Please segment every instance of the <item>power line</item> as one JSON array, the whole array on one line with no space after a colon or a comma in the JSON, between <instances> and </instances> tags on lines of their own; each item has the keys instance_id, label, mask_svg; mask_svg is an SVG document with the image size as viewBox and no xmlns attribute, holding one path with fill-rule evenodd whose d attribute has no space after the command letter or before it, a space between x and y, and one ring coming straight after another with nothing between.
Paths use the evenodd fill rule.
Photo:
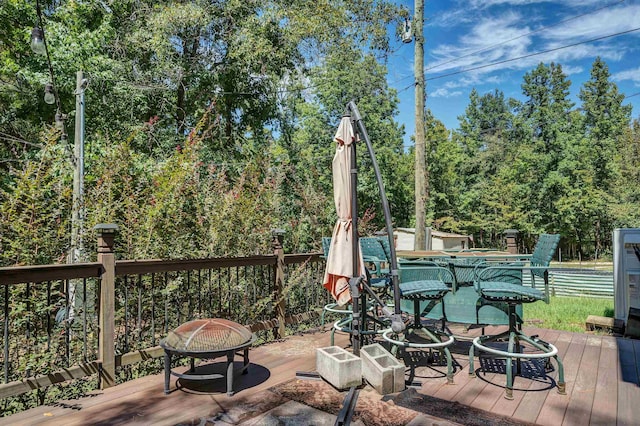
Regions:
<instances>
[{"instance_id":1,"label":"power line","mask_svg":"<svg viewBox=\"0 0 640 426\"><path fill-rule=\"evenodd\" d=\"M595 10L572 17L551 25L546 26L538 29L495 44L479 50L454 58L442 63L426 68L425 71L429 71L467 57L490 50L496 47L510 42L529 35L543 31L547 29L555 27L559 25L594 13L619 4L626 0L619 0L618 2L609 4ZM397 80L391 83L391 85L396 84L411 77L411 75L408 75ZM407 90L408 87L400 90L402 91Z\"/></svg>"},{"instance_id":2,"label":"power line","mask_svg":"<svg viewBox=\"0 0 640 426\"><path fill-rule=\"evenodd\" d=\"M604 6L589 12L584 13L558 22L552 25L544 26L540 28L504 41L497 43L476 51L457 57L430 67L425 68L425 71L429 71L433 69L439 68L445 65L476 54L481 53L499 46L519 39L545 30L576 19L589 15L602 10L619 4L626 0L620 0L618 1Z\"/></svg>"},{"instance_id":3,"label":"power line","mask_svg":"<svg viewBox=\"0 0 640 426\"><path fill-rule=\"evenodd\" d=\"M640 26L633 29L599 37L554 48L528 54L517 57L494 62L465 69L432 77L426 78L429 81L443 78L480 69L511 62L552 52L561 50L580 45L602 40L634 32L640 30Z\"/></svg>"}]
</instances>

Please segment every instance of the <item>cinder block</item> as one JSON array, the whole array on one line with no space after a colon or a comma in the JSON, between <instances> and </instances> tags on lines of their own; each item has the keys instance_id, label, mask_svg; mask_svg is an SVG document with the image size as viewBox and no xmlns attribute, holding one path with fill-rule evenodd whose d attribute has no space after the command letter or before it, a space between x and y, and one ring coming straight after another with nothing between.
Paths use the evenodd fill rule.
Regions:
<instances>
[{"instance_id":1,"label":"cinder block","mask_svg":"<svg viewBox=\"0 0 640 426\"><path fill-rule=\"evenodd\" d=\"M383 395L403 391L405 388L405 366L381 345L377 343L362 347L360 353L362 361L362 372L363 376L377 392Z\"/></svg>"},{"instance_id":2,"label":"cinder block","mask_svg":"<svg viewBox=\"0 0 640 426\"><path fill-rule=\"evenodd\" d=\"M362 383L362 360L349 352L338 346L331 346L323 348L317 348L316 353L316 368L318 373L328 382L338 389L347 389L353 386L360 386Z\"/></svg>"}]
</instances>

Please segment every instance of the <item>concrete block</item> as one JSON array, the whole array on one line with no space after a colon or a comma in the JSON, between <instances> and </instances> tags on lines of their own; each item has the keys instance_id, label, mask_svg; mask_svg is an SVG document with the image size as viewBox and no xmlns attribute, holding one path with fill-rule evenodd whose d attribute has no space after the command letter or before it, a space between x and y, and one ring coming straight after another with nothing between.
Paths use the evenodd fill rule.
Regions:
<instances>
[{"instance_id":1,"label":"concrete block","mask_svg":"<svg viewBox=\"0 0 640 426\"><path fill-rule=\"evenodd\" d=\"M362 372L363 376L377 392L383 395L403 391L405 388L405 366L381 345L377 343L362 347L360 353L362 361Z\"/></svg>"},{"instance_id":2,"label":"concrete block","mask_svg":"<svg viewBox=\"0 0 640 426\"><path fill-rule=\"evenodd\" d=\"M603 329L611 331L617 333L622 333L624 328L624 322L623 320L593 315L589 315L586 320L586 329L589 331L593 331L597 329Z\"/></svg>"},{"instance_id":3,"label":"concrete block","mask_svg":"<svg viewBox=\"0 0 640 426\"><path fill-rule=\"evenodd\" d=\"M318 373L328 382L338 389L347 389L353 386L360 386L362 383L362 360L339 346L329 346L331 347L319 348L316 349L316 368Z\"/></svg>"}]
</instances>

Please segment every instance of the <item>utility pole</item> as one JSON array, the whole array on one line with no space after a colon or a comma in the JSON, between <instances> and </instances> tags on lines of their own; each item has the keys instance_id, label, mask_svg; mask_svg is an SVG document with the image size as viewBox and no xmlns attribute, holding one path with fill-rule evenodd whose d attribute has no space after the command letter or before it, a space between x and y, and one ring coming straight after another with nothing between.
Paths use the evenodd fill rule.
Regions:
<instances>
[{"instance_id":1,"label":"utility pole","mask_svg":"<svg viewBox=\"0 0 640 426\"><path fill-rule=\"evenodd\" d=\"M414 67L415 83L415 186L416 223L414 246L414 250L423 250L427 247L426 242L426 205L428 194L428 177L426 169L425 128L424 116L426 95L425 94L424 59L424 41L423 32L424 0L415 0L414 23L413 27L415 36L415 63Z\"/></svg>"}]
</instances>

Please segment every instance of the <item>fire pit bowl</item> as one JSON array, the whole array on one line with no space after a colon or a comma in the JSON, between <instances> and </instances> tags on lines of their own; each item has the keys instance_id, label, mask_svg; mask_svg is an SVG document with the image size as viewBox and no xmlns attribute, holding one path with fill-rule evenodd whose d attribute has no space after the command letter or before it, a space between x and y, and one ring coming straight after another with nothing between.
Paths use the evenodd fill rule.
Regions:
<instances>
[{"instance_id":1,"label":"fire pit bowl","mask_svg":"<svg viewBox=\"0 0 640 426\"><path fill-rule=\"evenodd\" d=\"M249 363L249 348L256 338L255 334L242 325L223 319L200 319L185 323L168 333L167 337L160 342L160 346L165 350L165 394L169 393L171 375L190 380L208 380L227 377L227 396L234 395L233 384L234 375L238 373L246 374ZM214 359L225 355L227 356L227 362L226 375L220 374L197 374L195 363L195 358L202 359ZM186 373L178 373L171 370L171 363L173 356L184 357L191 357L191 368ZM243 350L243 365L240 369L234 370L234 356Z\"/></svg>"}]
</instances>

